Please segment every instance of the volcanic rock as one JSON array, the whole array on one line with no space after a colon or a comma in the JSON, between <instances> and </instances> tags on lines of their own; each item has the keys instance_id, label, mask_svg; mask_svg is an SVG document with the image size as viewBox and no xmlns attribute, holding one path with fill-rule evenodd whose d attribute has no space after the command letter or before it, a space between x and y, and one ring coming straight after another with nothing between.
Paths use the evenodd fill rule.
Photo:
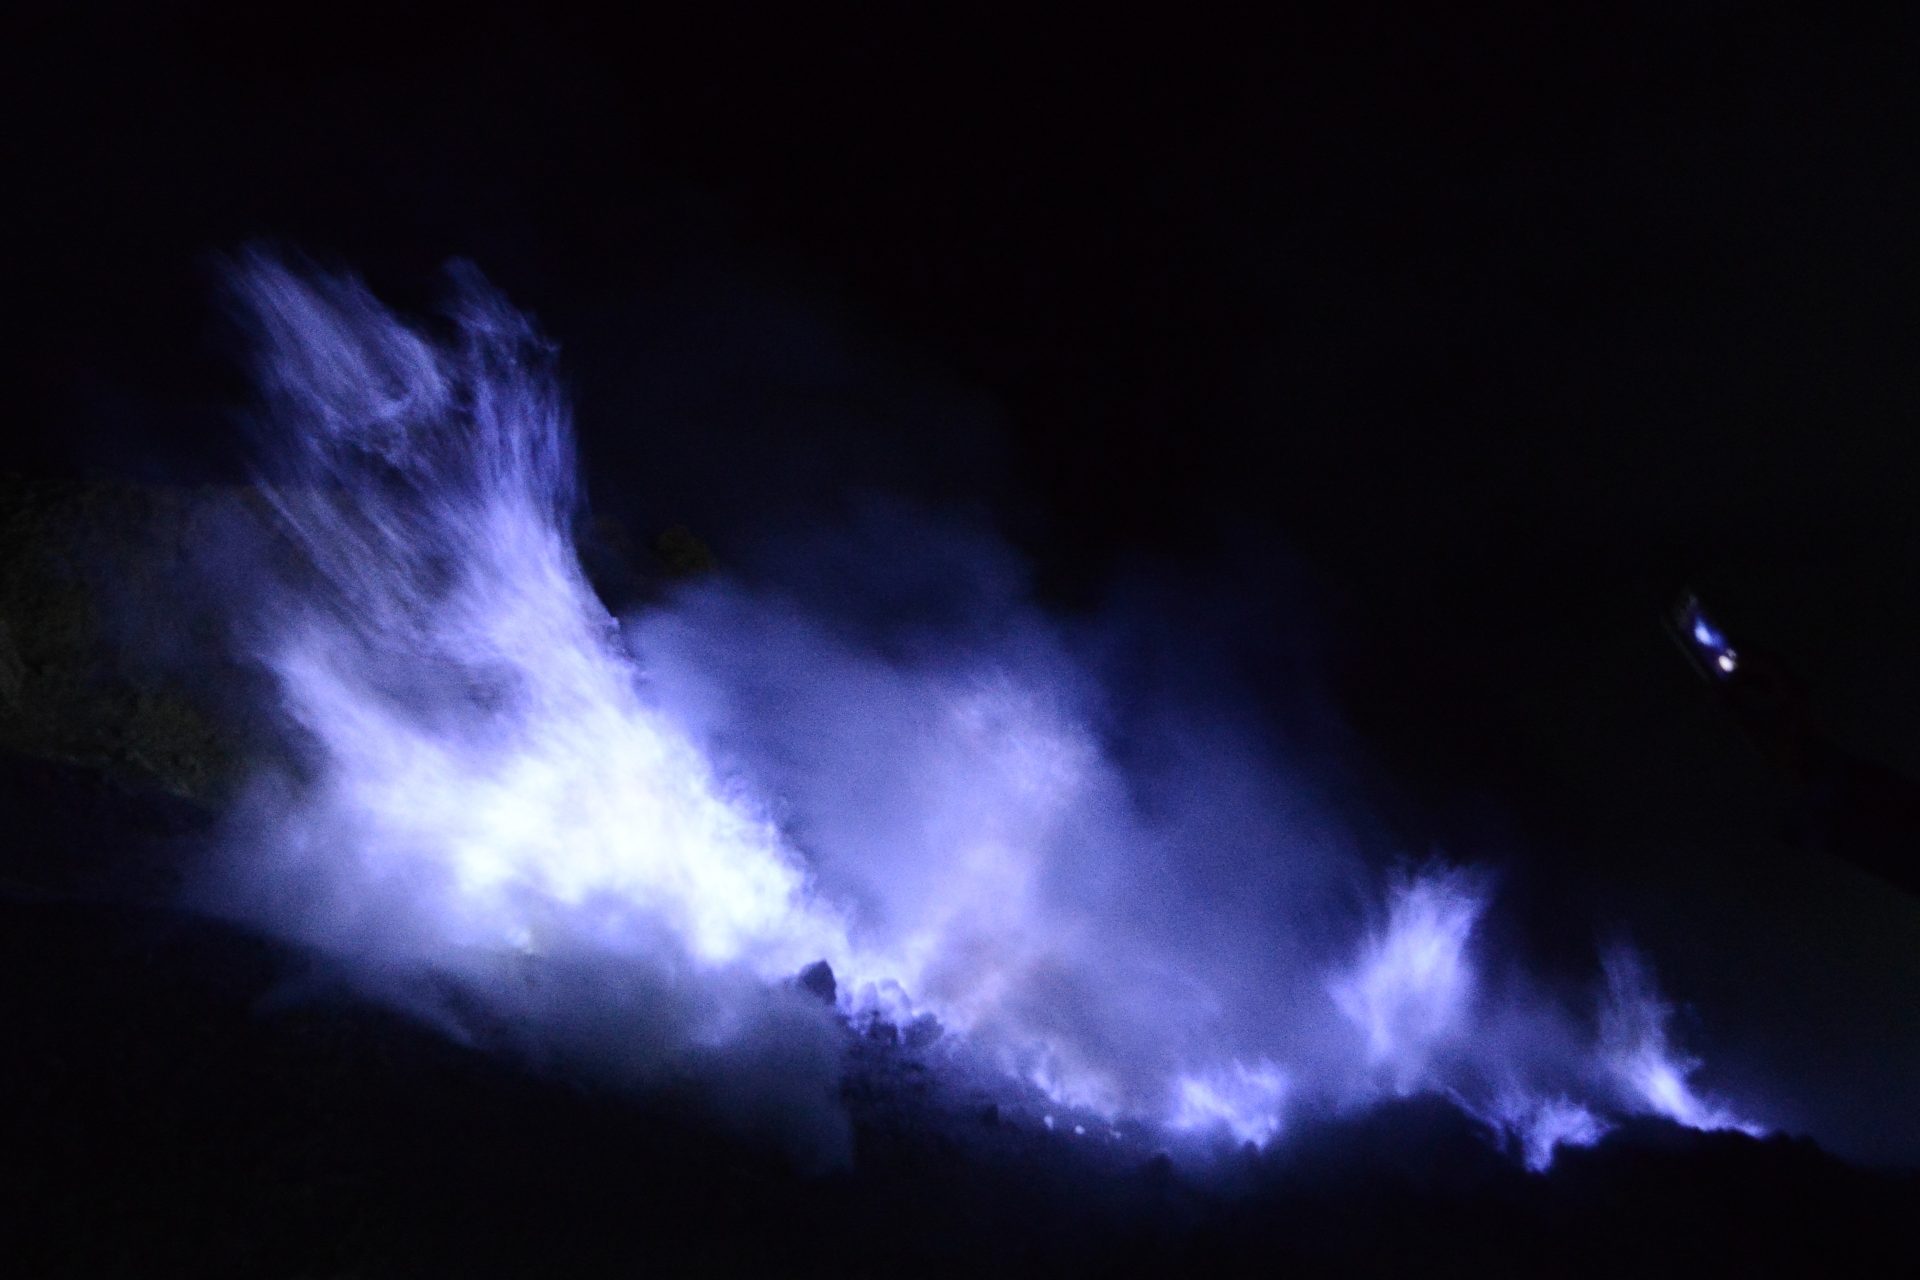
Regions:
<instances>
[{"instance_id":1,"label":"volcanic rock","mask_svg":"<svg viewBox=\"0 0 1920 1280\"><path fill-rule=\"evenodd\" d=\"M829 1005L836 1004L837 986L835 976L828 962L823 959L810 964L800 971L795 980L800 988Z\"/></svg>"}]
</instances>

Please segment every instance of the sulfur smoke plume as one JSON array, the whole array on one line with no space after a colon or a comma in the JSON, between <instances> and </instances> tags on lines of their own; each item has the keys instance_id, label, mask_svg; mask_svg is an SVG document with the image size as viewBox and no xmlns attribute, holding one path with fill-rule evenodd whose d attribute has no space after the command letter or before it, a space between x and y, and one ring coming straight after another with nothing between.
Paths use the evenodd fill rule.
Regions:
<instances>
[{"instance_id":1,"label":"sulfur smoke plume","mask_svg":"<svg viewBox=\"0 0 1920 1280\"><path fill-rule=\"evenodd\" d=\"M201 901L324 954L351 984L465 1037L624 1084L693 1080L724 1116L780 1129L816 1159L845 1158L847 1129L835 1095L846 1023L942 1029L936 1060L1070 1116L1097 1141L1126 1121L1162 1136L1283 1142L1291 1122L1426 1092L1448 1096L1535 1169L1629 1114L1656 1113L1693 1127L1753 1127L1695 1089L1643 961L1619 952L1587 1007L1553 998L1486 935L1495 882L1468 864L1370 866L1329 794L1275 747L1225 682L1154 657L1125 608L1095 621L1057 619L1032 603L1018 559L978 528L877 506L847 527L795 538L783 573L704 580L625 620L612 617L584 576L572 539L583 501L552 348L469 268L454 271L447 315L431 324L401 321L357 283L251 255L232 275L255 344L257 469L269 514L221 564L237 653L260 672L278 748L239 804ZM836 976L831 1007L792 980L817 960Z\"/></svg>"}]
</instances>

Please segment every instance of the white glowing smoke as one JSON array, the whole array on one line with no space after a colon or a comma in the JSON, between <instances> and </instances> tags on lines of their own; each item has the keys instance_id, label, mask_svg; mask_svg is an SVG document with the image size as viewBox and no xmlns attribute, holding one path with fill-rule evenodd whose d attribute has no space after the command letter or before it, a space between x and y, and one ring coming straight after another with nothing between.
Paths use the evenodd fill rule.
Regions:
<instances>
[{"instance_id":1,"label":"white glowing smoke","mask_svg":"<svg viewBox=\"0 0 1920 1280\"><path fill-rule=\"evenodd\" d=\"M316 923L377 948L540 947L552 930L614 950L664 932L698 965L745 964L768 978L842 949L837 923L808 902L804 874L771 825L723 791L693 747L640 699L610 618L583 578L568 531L575 483L566 413L543 366L548 355L522 319L472 281L462 294L458 346L441 348L391 320L355 282L303 282L282 268L257 261L244 279L261 331L274 467L261 484L302 559L257 618L260 656L277 676L285 711L313 745L315 774L285 817L284 837L328 899Z\"/></svg>"},{"instance_id":2,"label":"white glowing smoke","mask_svg":"<svg viewBox=\"0 0 1920 1280\"><path fill-rule=\"evenodd\" d=\"M1613 950L1606 958L1607 995L1601 1010L1601 1042L1603 1059L1632 1104L1694 1129L1737 1129L1757 1136L1762 1127L1742 1119L1722 1105L1698 1095L1690 1080L1700 1062L1677 1054L1667 1035L1672 1010L1662 1001L1641 959L1625 948Z\"/></svg>"},{"instance_id":3,"label":"white glowing smoke","mask_svg":"<svg viewBox=\"0 0 1920 1280\"><path fill-rule=\"evenodd\" d=\"M795 602L715 582L620 628L585 582L569 534L577 503L569 427L546 348L526 322L469 274L460 277L447 340L400 323L360 286L253 258L236 275L261 343L263 479L282 537L275 571L238 589L248 646L272 676L299 763L254 796L222 885L223 906L339 955L367 985L393 993L433 974L454 975L536 1042L544 1035L644 1070L756 1054L770 1038L816 1036L816 1012L787 999L782 981L814 959L832 963L846 1017L935 1015L971 1053L1071 1108L1262 1143L1282 1133L1291 1109L1361 1107L1379 1098L1440 1091L1515 1139L1530 1166L1605 1132L1608 1113L1651 1111L1697 1127L1737 1123L1691 1090L1657 997L1630 959L1616 959L1598 1038L1548 1000L1487 993L1476 931L1490 894L1483 878L1440 867L1397 880L1371 929L1341 916L1339 892L1361 869L1332 822L1299 799L1263 751L1226 725L1182 725L1160 767L1119 766L1108 748L1100 687L1068 635L1025 604L994 552L962 551L962 561L997 566L964 635L930 633L886 656ZM539 999L515 963L575 976ZM798 1105L830 1108L824 1087Z\"/></svg>"},{"instance_id":4,"label":"white glowing smoke","mask_svg":"<svg viewBox=\"0 0 1920 1280\"><path fill-rule=\"evenodd\" d=\"M1388 928L1366 942L1358 965L1335 981L1331 991L1341 1012L1365 1031L1368 1065L1386 1070L1396 1091L1404 1093L1420 1085L1429 1071L1432 1054L1465 1030L1473 984L1468 947L1483 904L1483 895L1459 872L1440 872L1394 886Z\"/></svg>"}]
</instances>

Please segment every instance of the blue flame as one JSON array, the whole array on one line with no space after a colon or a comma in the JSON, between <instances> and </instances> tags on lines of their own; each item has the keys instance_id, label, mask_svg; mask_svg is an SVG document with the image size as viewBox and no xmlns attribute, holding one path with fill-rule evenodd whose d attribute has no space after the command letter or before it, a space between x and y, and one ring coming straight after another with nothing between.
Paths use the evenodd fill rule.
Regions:
<instances>
[{"instance_id":1,"label":"blue flame","mask_svg":"<svg viewBox=\"0 0 1920 1280\"><path fill-rule=\"evenodd\" d=\"M1017 597L1016 574L984 573L991 628L884 654L791 601L717 581L619 628L585 582L569 533L578 498L567 410L538 334L470 272L458 281L452 343L401 323L354 281L310 278L256 257L237 276L261 340L263 488L300 567L234 589L251 653L271 675L297 772L261 783L223 890L228 909L335 954L369 987L418 1006L439 977L465 982L521 1031L634 1081L729 1061L752 1078L729 1095L828 1112L831 1068L829 1053L788 1050L830 1032L827 1012L793 994L787 976L823 958L837 975L838 1014L852 1020L937 1018L947 1061L980 1063L1072 1112L1266 1143L1299 1111L1340 1111L1415 1092L1443 1092L1519 1144L1530 1167L1545 1168L1556 1145L1596 1141L1612 1115L1648 1110L1697 1127L1745 1124L1693 1091L1649 982L1619 964L1600 1030L1518 983L1486 984L1488 883L1445 865L1396 879L1373 929L1351 927L1333 904L1363 869L1336 822L1301 799L1272 757L1206 717L1168 717L1161 774L1118 761L1097 669L1060 625ZM1696 618L1694 638L1720 647L1718 631Z\"/></svg>"}]
</instances>

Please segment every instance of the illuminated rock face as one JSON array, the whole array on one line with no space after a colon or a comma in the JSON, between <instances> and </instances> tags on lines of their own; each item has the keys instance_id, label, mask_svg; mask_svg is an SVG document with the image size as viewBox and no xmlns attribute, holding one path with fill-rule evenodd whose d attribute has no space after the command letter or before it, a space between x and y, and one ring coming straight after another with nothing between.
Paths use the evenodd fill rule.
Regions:
<instances>
[{"instance_id":1,"label":"illuminated rock face","mask_svg":"<svg viewBox=\"0 0 1920 1280\"><path fill-rule=\"evenodd\" d=\"M1515 969L1480 945L1487 882L1443 865L1397 878L1371 928L1340 902L1364 869L1332 819L1296 793L1281 762L1229 719L1166 700L1138 724L1115 711L1088 639L1026 604L1005 552L929 531L900 572L964 601L959 624L893 632L884 644L794 600L704 577L671 605L617 624L590 590L569 535L579 503L568 422L544 342L472 273L458 275L448 340L400 323L355 282L303 276L256 257L235 278L260 340L262 484L272 506L270 567L234 577L237 630L278 691L277 713L299 766L260 783L238 812L218 904L339 956L363 985L431 1014L431 980L451 974L535 1046L630 1079L708 1069L740 1109L830 1110L832 1064L810 1049L833 1016L906 1028L915 1048L1051 1098L1069 1131L1097 1140L1120 1120L1255 1143L1283 1137L1291 1113L1341 1111L1412 1093L1445 1093L1544 1167L1557 1144L1594 1142L1613 1113L1656 1111L1692 1125L1733 1122L1689 1091L1649 986L1616 980L1602 1037L1513 978L1494 996L1483 975ZM1115 737L1138 733L1150 763L1122 765Z\"/></svg>"}]
</instances>

